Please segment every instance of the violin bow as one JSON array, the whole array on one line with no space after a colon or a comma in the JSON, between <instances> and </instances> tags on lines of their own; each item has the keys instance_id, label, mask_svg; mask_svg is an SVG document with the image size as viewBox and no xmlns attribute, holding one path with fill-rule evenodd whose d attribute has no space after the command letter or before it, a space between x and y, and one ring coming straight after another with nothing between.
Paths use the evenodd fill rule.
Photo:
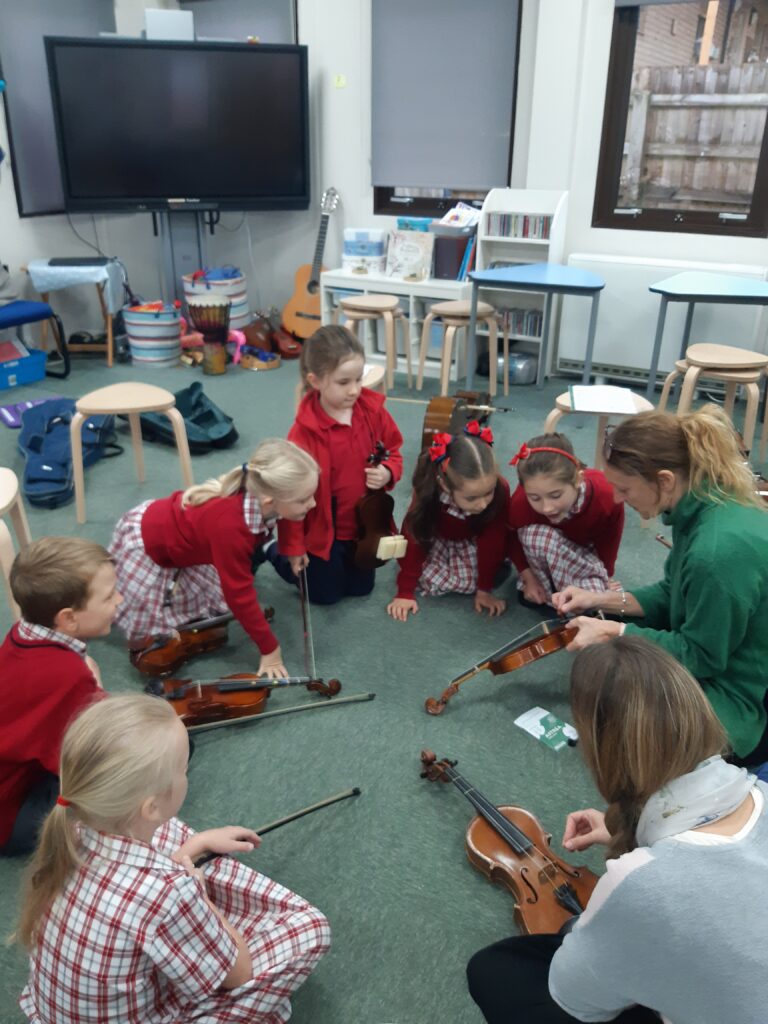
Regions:
<instances>
[{"instance_id":1,"label":"violin bow","mask_svg":"<svg viewBox=\"0 0 768 1024\"><path fill-rule=\"evenodd\" d=\"M296 705L245 717L225 719L219 721L186 727L189 733L197 733L240 724L247 724L260 721L269 718L305 711L324 709L347 703L364 702L375 699L375 694L371 692L329 699L322 703L315 703Z\"/></svg>"},{"instance_id":2,"label":"violin bow","mask_svg":"<svg viewBox=\"0 0 768 1024\"><path fill-rule=\"evenodd\" d=\"M308 589L307 568L305 565L301 571L298 578L302 612L304 649L305 673L313 679L317 677L315 656Z\"/></svg>"},{"instance_id":3,"label":"violin bow","mask_svg":"<svg viewBox=\"0 0 768 1024\"><path fill-rule=\"evenodd\" d=\"M461 685L487 668L495 660L503 657L537 635L547 636L556 629L566 626L568 619L558 617L537 623L452 680L439 699L429 697L425 702L425 708L429 714L440 715L450 699L458 692Z\"/></svg>"}]
</instances>

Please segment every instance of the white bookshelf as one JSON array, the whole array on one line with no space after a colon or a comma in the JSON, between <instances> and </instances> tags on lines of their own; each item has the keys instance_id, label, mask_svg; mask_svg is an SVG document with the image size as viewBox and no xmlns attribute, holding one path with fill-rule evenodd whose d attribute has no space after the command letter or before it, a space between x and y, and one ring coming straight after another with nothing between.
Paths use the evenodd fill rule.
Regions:
<instances>
[{"instance_id":1,"label":"white bookshelf","mask_svg":"<svg viewBox=\"0 0 768 1024\"><path fill-rule=\"evenodd\" d=\"M505 264L564 263L568 192L548 190L498 188L490 191L485 199L478 228L477 271ZM507 310L521 311L517 318L537 322L537 330L527 330L521 323L516 330L511 324L510 340L521 343L519 347L538 352L544 298L542 294L482 288L478 298L491 304L501 313ZM481 336L488 332L480 328L477 333Z\"/></svg>"}]
</instances>

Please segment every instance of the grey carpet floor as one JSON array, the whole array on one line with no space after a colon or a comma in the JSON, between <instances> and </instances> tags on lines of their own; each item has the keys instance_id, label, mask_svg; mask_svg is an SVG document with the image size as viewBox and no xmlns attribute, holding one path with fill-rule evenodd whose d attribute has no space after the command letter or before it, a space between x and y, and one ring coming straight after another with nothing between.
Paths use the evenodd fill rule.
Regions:
<instances>
[{"instance_id":1,"label":"grey carpet floor","mask_svg":"<svg viewBox=\"0 0 768 1024\"><path fill-rule=\"evenodd\" d=\"M257 826L352 786L360 786L362 795L269 833L247 862L303 895L327 913L333 930L333 948L293 1000L296 1024L428 1024L478 1024L482 1018L465 990L464 967L474 950L514 932L511 896L473 871L464 854L464 833L473 811L456 788L420 780L419 753L424 747L458 760L458 768L496 804L520 804L537 815L558 845L566 812L599 801L576 748L553 752L513 725L516 716L538 704L567 719L568 654L560 653L507 677L482 675L467 683L441 718L426 715L423 700L442 691L450 679L537 621L539 616L516 605L512 580L504 586L511 603L505 616L491 621L474 615L468 596L422 600L420 614L404 625L388 618L384 608L394 592L395 565L380 569L372 595L312 611L318 672L342 680L343 695L375 691L375 701L245 724L200 736L191 765L189 795L181 815L198 829L231 822ZM110 382L142 378L175 391L200 378L208 394L235 418L241 437L235 448L193 458L195 478L199 482L239 464L264 436L284 436L292 421L297 363L263 375L230 367L225 377L203 377L190 368L140 372L121 365L107 371L99 357L77 360L70 378L3 392L0 403L51 394L78 396ZM181 486L175 450L146 443L147 482L136 481L127 428L120 428L127 452L86 470L87 524L77 526L73 503L58 510L28 509L33 537L51 534L89 537L107 544L115 521L128 507ZM514 411L493 416L497 455L503 472L514 482L508 462L520 442L539 432L565 381L551 380L541 392L532 387L514 388L507 403ZM276 608L275 629L292 670L302 672L302 625L297 594L265 565L255 576L260 598ZM629 587L658 579L666 552L630 509L616 574ZM405 477L396 492L398 517L405 511L425 406L393 399L417 397L400 377L389 406L404 435ZM192 678L256 669L256 650L236 623L226 648L186 666L181 674ZM139 691L143 680L130 666L119 634L90 645L110 691ZM17 946L0 945L0 1021L10 1024L23 1020L16 1003L26 975L25 956ZM0 859L0 936L12 932L23 862ZM582 460L593 460L596 418L572 416L562 423ZM23 463L13 431L0 426L0 463L21 474ZM317 699L295 688L271 696L272 709ZM598 852L582 858L596 871L602 868ZM436 382L427 380L422 398L436 393ZM4 634L11 622L3 605L0 623Z\"/></svg>"}]
</instances>

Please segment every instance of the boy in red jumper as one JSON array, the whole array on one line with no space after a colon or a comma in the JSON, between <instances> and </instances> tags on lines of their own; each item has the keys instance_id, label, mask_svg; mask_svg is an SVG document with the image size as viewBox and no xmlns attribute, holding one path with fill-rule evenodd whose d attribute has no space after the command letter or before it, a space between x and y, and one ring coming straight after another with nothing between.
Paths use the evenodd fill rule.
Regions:
<instances>
[{"instance_id":1,"label":"boy in red jumper","mask_svg":"<svg viewBox=\"0 0 768 1024\"><path fill-rule=\"evenodd\" d=\"M278 549L266 552L280 575L288 582L296 583L299 572L306 567L309 599L317 604L332 604L347 596L364 596L372 591L375 580L374 570L360 570L353 564L354 542L358 532L356 504L366 491L393 487L402 474L401 433L384 406L385 397L361 386L365 356L359 340L345 327L330 325L319 328L303 345L300 367L307 390L287 437L312 455L321 468L315 506L303 523L281 522L278 526ZM379 466L369 466L368 459L380 441L389 454Z\"/></svg>"},{"instance_id":2,"label":"boy in red jumper","mask_svg":"<svg viewBox=\"0 0 768 1024\"><path fill-rule=\"evenodd\" d=\"M623 505L615 503L611 486L599 470L584 468L575 456L570 441L561 433L537 436L524 444L510 462L517 467L520 484L511 496L509 507L509 525L512 530L511 557L519 573L518 588L522 602L537 605L551 604L552 593L573 585L596 592L620 586L611 582L624 525Z\"/></svg>"},{"instance_id":3,"label":"boy in red jumper","mask_svg":"<svg viewBox=\"0 0 768 1024\"><path fill-rule=\"evenodd\" d=\"M55 801L58 791L59 747L67 725L83 707L104 696L98 666L86 653L87 640L108 634L121 600L110 555L102 546L85 539L50 537L35 541L16 556L11 572L11 590L23 616L11 629L0 649L0 855L28 853L34 846L38 826Z\"/></svg>"}]
</instances>

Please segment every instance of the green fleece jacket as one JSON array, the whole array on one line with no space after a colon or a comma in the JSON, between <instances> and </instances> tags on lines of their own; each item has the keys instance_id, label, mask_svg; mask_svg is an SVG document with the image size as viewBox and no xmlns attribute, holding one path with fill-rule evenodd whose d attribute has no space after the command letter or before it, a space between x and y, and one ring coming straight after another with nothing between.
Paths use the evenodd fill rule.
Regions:
<instances>
[{"instance_id":1,"label":"green fleece jacket","mask_svg":"<svg viewBox=\"0 0 768 1024\"><path fill-rule=\"evenodd\" d=\"M664 579L656 584L631 591L645 612L639 625L629 624L625 633L641 636L667 650L699 680L729 736L732 747L738 756L746 756L755 748L765 730L767 716L762 702L768 685L768 511L731 502L717 504L688 493L664 519L673 527L673 548L665 563Z\"/></svg>"}]
</instances>

